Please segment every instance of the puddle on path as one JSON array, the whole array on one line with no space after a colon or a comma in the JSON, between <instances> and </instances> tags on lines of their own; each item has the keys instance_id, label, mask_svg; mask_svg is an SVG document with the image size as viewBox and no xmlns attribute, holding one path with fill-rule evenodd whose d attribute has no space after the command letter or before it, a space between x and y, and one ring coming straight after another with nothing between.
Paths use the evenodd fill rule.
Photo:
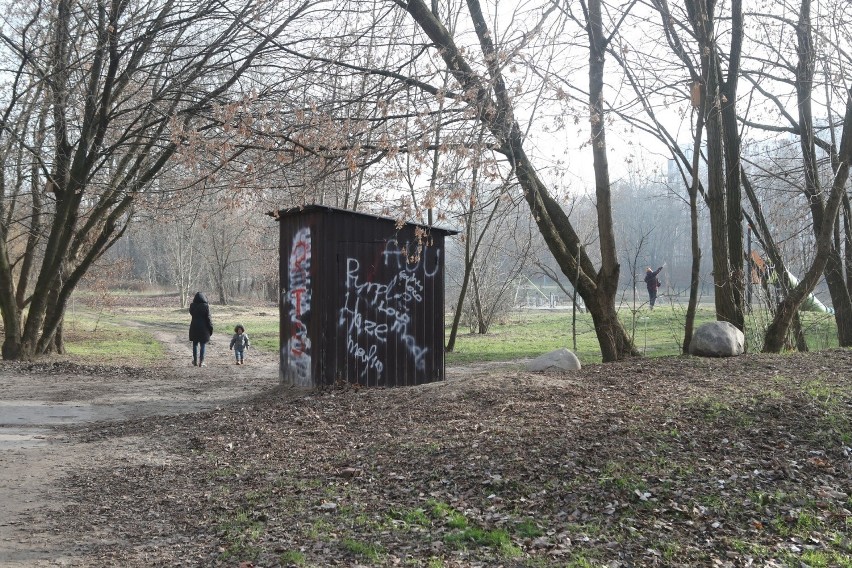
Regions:
<instances>
[{"instance_id":1,"label":"puddle on path","mask_svg":"<svg viewBox=\"0 0 852 568\"><path fill-rule=\"evenodd\" d=\"M93 419L95 414L92 405L81 403L59 403L35 400L37 401L0 401L0 427L13 426L56 425L89 421Z\"/></svg>"},{"instance_id":2,"label":"puddle on path","mask_svg":"<svg viewBox=\"0 0 852 568\"><path fill-rule=\"evenodd\" d=\"M21 449L48 444L48 435L51 431L43 428L51 426L83 422L92 420L95 415L92 405L76 403L59 403L43 401L0 401L0 450Z\"/></svg>"},{"instance_id":3,"label":"puddle on path","mask_svg":"<svg viewBox=\"0 0 852 568\"><path fill-rule=\"evenodd\" d=\"M0 427L0 451L14 449L25 449L44 445L48 443L49 430L30 428L14 428Z\"/></svg>"}]
</instances>

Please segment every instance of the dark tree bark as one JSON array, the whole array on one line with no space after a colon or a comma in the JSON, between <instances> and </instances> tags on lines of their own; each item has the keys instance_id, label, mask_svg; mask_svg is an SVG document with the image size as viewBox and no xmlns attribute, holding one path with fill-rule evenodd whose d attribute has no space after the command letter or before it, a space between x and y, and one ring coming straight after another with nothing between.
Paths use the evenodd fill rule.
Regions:
<instances>
[{"instance_id":1,"label":"dark tree bark","mask_svg":"<svg viewBox=\"0 0 852 568\"><path fill-rule=\"evenodd\" d=\"M852 155L852 92L847 92L846 110L837 159L832 161L836 167L827 201L823 200L818 174L815 133L813 126L811 106L815 59L812 34L810 0L802 0L798 24L796 29L798 44L798 64L796 70L796 87L799 111L800 143L805 175L804 190L809 199L816 242L816 252L813 262L798 285L791 290L779 305L778 312L766 332L764 347L765 352L779 352L784 346L784 340L801 303L817 284L820 274L824 272L829 289L839 294L840 302L835 306L838 336L845 339L850 330L846 327L852 323L852 314L848 313L849 293L844 281L839 252L834 245L835 224L843 201Z\"/></svg>"},{"instance_id":2,"label":"dark tree bark","mask_svg":"<svg viewBox=\"0 0 852 568\"><path fill-rule=\"evenodd\" d=\"M696 125L693 144L692 177L689 187L690 238L692 257L691 262L689 296L686 315L682 350L683 354L689 354L689 349L694 331L694 326L697 309L700 278L700 271L701 253L699 235L698 202L700 183L698 175L701 143L703 136L703 111L700 111L696 119ZM699 104L699 109L703 109L706 99L702 97L702 101Z\"/></svg>"},{"instance_id":3,"label":"dark tree bark","mask_svg":"<svg viewBox=\"0 0 852 568\"><path fill-rule=\"evenodd\" d=\"M31 358L62 347L61 325L69 296L93 264L122 236L137 204L179 151L189 154L193 139L202 138L209 125L223 125L213 109L242 97L236 80L257 67L276 39L309 4L307 0L283 11L262 13L253 2L225 5L217 0L153 2L101 2L58 0L54 3L33 5L29 22L3 29L3 59L14 64L0 124L0 158L31 164L29 193L0 193L0 307L6 332L2 349L4 359ZM272 25L263 37L252 27L257 17ZM9 242L21 235L28 235L23 253ZM189 29L204 39L201 43L188 38Z\"/></svg>"},{"instance_id":4,"label":"dark tree bark","mask_svg":"<svg viewBox=\"0 0 852 568\"><path fill-rule=\"evenodd\" d=\"M844 261L846 268L846 289L852 291L852 209L848 192L843 196L843 225Z\"/></svg>"},{"instance_id":5,"label":"dark tree bark","mask_svg":"<svg viewBox=\"0 0 852 568\"><path fill-rule=\"evenodd\" d=\"M604 221L601 227L602 255L604 259L600 271L596 270L591 260L580 246L580 241L565 213L542 182L523 147L523 136L515 119L512 103L504 82L498 56L478 1L468 0L467 4L486 64L488 73L487 80L476 72L456 45L453 38L423 0L412 0L402 5L439 51L441 57L464 92L470 93L470 101L475 106L478 118L489 130L499 151L506 157L524 191L524 195L541 233L562 271L577 288L593 317L603 360L612 361L639 354L619 319L615 304L615 293L617 289L618 265L615 259L611 223L606 222L609 186L604 180L599 183L599 214ZM596 167L605 168L605 162L597 162ZM579 278L576 272L580 264Z\"/></svg>"},{"instance_id":6,"label":"dark tree bark","mask_svg":"<svg viewBox=\"0 0 852 568\"><path fill-rule=\"evenodd\" d=\"M813 121L811 100L814 83L814 67L816 58L814 51L810 15L810 0L803 0L797 30L799 59L796 71L796 88L799 113L800 143L805 177L804 184L804 191L810 206L815 237L820 238L823 226L827 224L832 227L824 274L835 311L835 319L838 329L838 338L841 346L852 346L852 299L846 284L844 271L839 249L833 237L835 219L839 213L827 211L820 182L815 130Z\"/></svg>"},{"instance_id":7,"label":"dark tree bark","mask_svg":"<svg viewBox=\"0 0 852 568\"><path fill-rule=\"evenodd\" d=\"M700 52L701 70L707 140L708 186L706 196L710 217L716 313L717 319L729 322L744 330L743 283L742 215L739 186L739 139L736 128L736 112L735 108L736 82L742 33L741 6L737 0L733 5L735 15L732 30L733 36L728 82L722 77L722 70L715 34L715 2L711 0L687 0L686 4Z\"/></svg>"},{"instance_id":8,"label":"dark tree bark","mask_svg":"<svg viewBox=\"0 0 852 568\"><path fill-rule=\"evenodd\" d=\"M728 69L724 83L720 85L720 97L723 133L723 143L725 163L726 214L730 278L730 306L732 323L741 330L745 330L745 309L744 305L745 289L742 195L741 186L741 144L737 116L737 88L740 71L740 59L744 32L742 6L742 0L732 0L731 5L731 46L727 58ZM714 60L721 67L719 55ZM717 74L720 78L722 74L721 68Z\"/></svg>"}]
</instances>

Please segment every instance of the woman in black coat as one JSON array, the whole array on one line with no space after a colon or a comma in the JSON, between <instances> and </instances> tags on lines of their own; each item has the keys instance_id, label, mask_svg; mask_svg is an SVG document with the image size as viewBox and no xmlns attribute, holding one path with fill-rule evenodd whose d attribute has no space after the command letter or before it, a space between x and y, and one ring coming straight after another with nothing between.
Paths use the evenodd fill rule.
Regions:
<instances>
[{"instance_id":1,"label":"woman in black coat","mask_svg":"<svg viewBox=\"0 0 852 568\"><path fill-rule=\"evenodd\" d=\"M204 360L206 344L210 340L213 330L212 322L208 303L205 296L201 292L197 292L189 308L189 311L192 317L189 331L189 338L193 345L193 366L205 366Z\"/></svg>"}]
</instances>

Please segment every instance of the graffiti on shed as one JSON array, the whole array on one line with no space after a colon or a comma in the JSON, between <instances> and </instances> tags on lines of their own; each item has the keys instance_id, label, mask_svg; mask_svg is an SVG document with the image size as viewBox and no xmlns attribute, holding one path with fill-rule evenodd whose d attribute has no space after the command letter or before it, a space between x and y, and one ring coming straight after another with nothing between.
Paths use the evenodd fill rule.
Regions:
<instances>
[{"instance_id":1,"label":"graffiti on shed","mask_svg":"<svg viewBox=\"0 0 852 568\"><path fill-rule=\"evenodd\" d=\"M395 386L443 380L444 370L444 237L453 231L411 224L399 227L395 220L321 206L311 206L297 211L287 210L278 213L281 225L282 279L281 377L283 383L304 386L322 386L341 381L372 386Z\"/></svg>"},{"instance_id":2,"label":"graffiti on shed","mask_svg":"<svg viewBox=\"0 0 852 568\"><path fill-rule=\"evenodd\" d=\"M311 301L311 282L310 275L311 253L311 237L310 228L304 227L297 232L293 241L289 258L289 284L287 293L286 304L289 308L290 335L286 345L289 355L289 362L292 374L297 380L297 384L305 384L310 381L311 363L311 343L307 328L310 319Z\"/></svg>"},{"instance_id":3,"label":"graffiti on shed","mask_svg":"<svg viewBox=\"0 0 852 568\"><path fill-rule=\"evenodd\" d=\"M348 354L365 365L361 373L365 374L371 369L380 375L384 372L385 365L379 347L389 341L402 345L410 358L417 373L426 372L426 355L429 347L419 342L412 332L412 317L417 311L417 306L423 303L427 282L441 273L441 250L434 247L424 247L408 242L401 245L396 239L389 239L382 249L382 261L391 277L385 281L374 281L370 273L365 273L358 258L347 257L343 306L340 310L338 326L346 333Z\"/></svg>"}]
</instances>

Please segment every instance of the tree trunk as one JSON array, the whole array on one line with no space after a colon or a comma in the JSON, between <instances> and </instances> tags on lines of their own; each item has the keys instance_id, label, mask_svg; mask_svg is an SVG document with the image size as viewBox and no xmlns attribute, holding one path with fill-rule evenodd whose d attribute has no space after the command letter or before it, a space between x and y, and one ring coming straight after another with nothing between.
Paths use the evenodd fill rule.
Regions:
<instances>
[{"instance_id":1,"label":"tree trunk","mask_svg":"<svg viewBox=\"0 0 852 568\"><path fill-rule=\"evenodd\" d=\"M0 311L2 315L4 327L4 339L2 347L2 356L4 360L19 359L21 344L21 312L15 300L15 294L11 279L13 274L9 259L4 227L0 227Z\"/></svg>"},{"instance_id":2,"label":"tree trunk","mask_svg":"<svg viewBox=\"0 0 852 568\"><path fill-rule=\"evenodd\" d=\"M57 327L50 342L47 345L42 354L56 353L54 354L65 354L65 348L63 331L64 321L57 326Z\"/></svg>"},{"instance_id":3,"label":"tree trunk","mask_svg":"<svg viewBox=\"0 0 852 568\"><path fill-rule=\"evenodd\" d=\"M603 361L615 361L623 359L629 356L639 356L639 352L635 347L631 338L626 332L613 303L608 295L602 298L597 298L592 303L597 305L592 310L587 301L587 306L592 317L596 333L600 346Z\"/></svg>"},{"instance_id":4,"label":"tree trunk","mask_svg":"<svg viewBox=\"0 0 852 568\"><path fill-rule=\"evenodd\" d=\"M534 218L547 245L563 272L583 299L587 310L592 316L604 363L640 355L618 317L615 305L615 295L604 292L599 295L600 281L607 277L602 271L596 280L589 276L595 274L592 262L583 248L580 240L562 209L542 186L538 177L521 149L514 155L517 161L516 173ZM571 252L578 251L578 257Z\"/></svg>"},{"instance_id":5,"label":"tree trunk","mask_svg":"<svg viewBox=\"0 0 852 568\"><path fill-rule=\"evenodd\" d=\"M33 159L30 173L31 179L30 184L32 203L32 212L31 229L27 237L26 252L23 259L19 274L16 295L16 302L19 310L23 310L29 283L35 263L37 246L40 242L43 230L42 225L42 192L45 188L41 187L39 183L41 179L38 160ZM48 111L47 107L42 110L38 123L36 135L36 147L42 148L46 134L46 123Z\"/></svg>"},{"instance_id":6,"label":"tree trunk","mask_svg":"<svg viewBox=\"0 0 852 568\"><path fill-rule=\"evenodd\" d=\"M802 0L802 5L797 26L797 41L798 61L796 69L796 88L799 117L800 145L802 153L804 176L804 194L809 199L815 237L819 239L825 225L831 229L827 244L830 248L827 253L824 275L832 298L838 330L838 338L841 346L852 346L852 299L845 281L841 257L833 239L834 231L833 227L838 217L838 211L827 211L819 176L819 160L816 149L814 124L812 112L812 98L815 57L815 49L813 43L810 13L811 4L810 0ZM848 144L846 124L844 125L839 160L831 160L835 164L848 166L843 155L843 145Z\"/></svg>"},{"instance_id":7,"label":"tree trunk","mask_svg":"<svg viewBox=\"0 0 852 568\"><path fill-rule=\"evenodd\" d=\"M227 296L225 288L225 276L223 273L223 271L217 270L216 285L217 289L217 293L219 297L219 303L224 306L227 305Z\"/></svg>"},{"instance_id":8,"label":"tree trunk","mask_svg":"<svg viewBox=\"0 0 852 568\"><path fill-rule=\"evenodd\" d=\"M843 225L844 229L843 234L845 274L846 285L848 290L852 291L852 209L848 192L843 197Z\"/></svg>"},{"instance_id":9,"label":"tree trunk","mask_svg":"<svg viewBox=\"0 0 852 568\"><path fill-rule=\"evenodd\" d=\"M470 267L466 261L461 289L454 314L450 332L450 336L446 346L446 352L453 352L463 308L466 291L470 276Z\"/></svg>"},{"instance_id":10,"label":"tree trunk","mask_svg":"<svg viewBox=\"0 0 852 568\"><path fill-rule=\"evenodd\" d=\"M732 13L731 35L732 39L730 53L727 59L728 65L727 78L722 86L720 96L722 133L725 163L726 216L729 266L731 323L741 330L745 330L744 296L745 286L742 196L740 170L741 172L741 144L739 135L736 110L737 82L740 70L739 65L743 35L742 0L733 0L731 7ZM717 74L721 78L721 67L718 56L713 59L719 67Z\"/></svg>"},{"instance_id":11,"label":"tree trunk","mask_svg":"<svg viewBox=\"0 0 852 568\"><path fill-rule=\"evenodd\" d=\"M800 315L797 311L793 318L792 325L793 340L794 338L796 350L800 352L808 352L809 350L806 340L803 328L802 328Z\"/></svg>"},{"instance_id":12,"label":"tree trunk","mask_svg":"<svg viewBox=\"0 0 852 568\"><path fill-rule=\"evenodd\" d=\"M501 58L495 48L478 0L466 0L489 74L487 81L470 65L448 31L422 0L410 0L403 6L438 49L447 67L465 91L469 92L479 120L488 127L500 150L514 170L532 214L550 250L563 272L578 289L595 321L596 332L604 361L613 361L626 357L639 355L618 318L615 303L618 281L618 265L615 260L611 221L598 228L601 232L603 261L600 273L596 271L591 260L582 249L580 258L573 255L581 243L563 209L552 197L538 176L523 147L523 136L514 116L511 98L502 75ZM604 192L597 205L600 215L605 219L612 211L603 211L609 204L607 183L598 182L599 189ZM575 274L580 263L579 279ZM605 163L597 163L596 167L605 167Z\"/></svg>"},{"instance_id":13,"label":"tree trunk","mask_svg":"<svg viewBox=\"0 0 852 568\"><path fill-rule=\"evenodd\" d=\"M772 353L779 353L784 349L786 335L792 320L796 315L801 299L796 301L787 295L777 306L777 310L775 316L767 329L765 334L763 352Z\"/></svg>"},{"instance_id":14,"label":"tree trunk","mask_svg":"<svg viewBox=\"0 0 852 568\"><path fill-rule=\"evenodd\" d=\"M699 166L704 128L704 118L707 101L706 92L702 92L699 100L695 132L693 142L693 150L691 168L691 178L689 188L690 226L691 258L692 257L690 276L689 298L686 314L682 353L688 354L694 330L694 326L697 309L700 278L700 268L701 254L699 228L698 197L701 184L699 174L700 170Z\"/></svg>"},{"instance_id":15,"label":"tree trunk","mask_svg":"<svg viewBox=\"0 0 852 568\"><path fill-rule=\"evenodd\" d=\"M473 311L476 321L477 333L481 335L485 334L487 330L485 326L483 308L481 298L481 292L476 271L474 268L471 278L472 282L473 302Z\"/></svg>"},{"instance_id":16,"label":"tree trunk","mask_svg":"<svg viewBox=\"0 0 852 568\"><path fill-rule=\"evenodd\" d=\"M849 174L850 161L852 161L852 91L847 96L846 110L840 145L838 167L833 179L833 184L820 219L814 219L816 235L816 252L812 264L796 287L789 291L778 307L778 312L766 332L764 347L764 352L779 352L784 346L784 339L801 303L813 289L819 280L819 275L825 271L833 248L834 223L837 219ZM807 19L809 14L809 4L805 0L800 18ZM809 25L804 25L800 28L809 34ZM782 273L779 278L785 277Z\"/></svg>"},{"instance_id":17,"label":"tree trunk","mask_svg":"<svg viewBox=\"0 0 852 568\"><path fill-rule=\"evenodd\" d=\"M834 317L837 328L839 346L844 347L852 347L852 297L850 297L850 289L847 285L839 249L833 247L829 254L824 274L834 310Z\"/></svg>"},{"instance_id":18,"label":"tree trunk","mask_svg":"<svg viewBox=\"0 0 852 568\"><path fill-rule=\"evenodd\" d=\"M601 257L601 268L598 276L599 296L602 306L611 304L614 308L614 301L617 290L620 269L613 227L610 183L606 137L603 89L606 47L608 40L604 35L601 11L601 0L589 0L588 5L588 25L587 29L590 50L589 61L589 98L591 141L595 182L596 206Z\"/></svg>"},{"instance_id":19,"label":"tree trunk","mask_svg":"<svg viewBox=\"0 0 852 568\"><path fill-rule=\"evenodd\" d=\"M687 1L701 55L701 68L704 90L703 94L707 140L708 187L706 199L710 216L715 306L717 320L730 322L742 330L743 324L742 308L738 309L735 281L742 274L735 274L731 262L730 232L734 230L729 224L738 222L728 218L729 207L727 203L725 171L725 133L722 114L723 101L721 67L718 61L713 9L715 2L704 0ZM742 256L741 245L737 255ZM730 207L736 211L737 204ZM737 241L741 242L741 233Z\"/></svg>"},{"instance_id":20,"label":"tree trunk","mask_svg":"<svg viewBox=\"0 0 852 568\"><path fill-rule=\"evenodd\" d=\"M712 93L708 96L710 108L707 119L708 192L707 197L711 231L713 277L715 290L714 298L716 309L716 318L721 321L726 321L736 325L738 321L734 298L731 268L729 262L728 225L723 168L722 132L720 114L718 110L719 101L718 92ZM708 90L714 86L714 81L709 81Z\"/></svg>"}]
</instances>

